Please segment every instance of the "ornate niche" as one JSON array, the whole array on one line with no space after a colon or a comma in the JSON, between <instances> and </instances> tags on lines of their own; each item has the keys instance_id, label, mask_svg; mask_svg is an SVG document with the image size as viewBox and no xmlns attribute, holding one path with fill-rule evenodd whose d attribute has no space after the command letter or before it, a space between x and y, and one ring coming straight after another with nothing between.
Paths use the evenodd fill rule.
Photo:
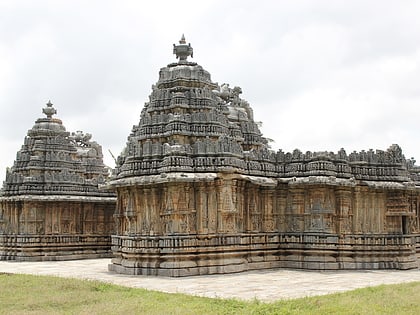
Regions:
<instances>
[{"instance_id":1,"label":"ornate niche","mask_svg":"<svg viewBox=\"0 0 420 315\"><path fill-rule=\"evenodd\" d=\"M162 196L163 203L162 210L160 215L162 219L164 233L168 235L173 234L187 234L196 233L197 227L197 216L195 206L195 191L191 183L185 182L181 182L177 183L169 183L165 184L165 188L163 190L163 198Z\"/></svg>"},{"instance_id":2,"label":"ornate niche","mask_svg":"<svg viewBox=\"0 0 420 315\"><path fill-rule=\"evenodd\" d=\"M305 226L304 227L305 207L305 190L306 189L294 186L289 186L289 189L287 193L286 214L285 218L286 228L286 232L300 232L304 230Z\"/></svg>"},{"instance_id":3,"label":"ornate niche","mask_svg":"<svg viewBox=\"0 0 420 315\"><path fill-rule=\"evenodd\" d=\"M398 190L391 190L387 192L386 201L386 228L388 233L395 234L411 234L410 221L411 214L410 209L409 197L406 191Z\"/></svg>"},{"instance_id":4,"label":"ornate niche","mask_svg":"<svg viewBox=\"0 0 420 315\"><path fill-rule=\"evenodd\" d=\"M335 189L336 203L336 221L337 233L344 234L348 234L352 233L352 220L353 216L352 211L353 211L352 207L352 203L353 195L350 187L339 187Z\"/></svg>"},{"instance_id":5,"label":"ornate niche","mask_svg":"<svg viewBox=\"0 0 420 315\"><path fill-rule=\"evenodd\" d=\"M335 211L335 196L333 187L313 187L309 186L307 192L306 196L305 213L305 230L310 232L327 233L334 233L334 228L333 222Z\"/></svg>"},{"instance_id":6,"label":"ornate niche","mask_svg":"<svg viewBox=\"0 0 420 315\"><path fill-rule=\"evenodd\" d=\"M245 209L246 213L245 218L247 232L257 232L261 231L262 227L262 218L261 199L260 190L258 186L251 183L247 183L245 191L246 204Z\"/></svg>"},{"instance_id":7,"label":"ornate niche","mask_svg":"<svg viewBox=\"0 0 420 315\"><path fill-rule=\"evenodd\" d=\"M221 179L217 181L218 199L218 205L217 207L219 216L218 217L218 232L223 233L236 233L237 231L238 210L237 207L237 190L236 181L229 179Z\"/></svg>"},{"instance_id":8,"label":"ornate niche","mask_svg":"<svg viewBox=\"0 0 420 315\"><path fill-rule=\"evenodd\" d=\"M263 231L266 232L275 232L276 230L276 217L274 213L274 201L275 191L271 188L263 188L265 189L261 189L261 194L263 201L262 200L263 210Z\"/></svg>"}]
</instances>

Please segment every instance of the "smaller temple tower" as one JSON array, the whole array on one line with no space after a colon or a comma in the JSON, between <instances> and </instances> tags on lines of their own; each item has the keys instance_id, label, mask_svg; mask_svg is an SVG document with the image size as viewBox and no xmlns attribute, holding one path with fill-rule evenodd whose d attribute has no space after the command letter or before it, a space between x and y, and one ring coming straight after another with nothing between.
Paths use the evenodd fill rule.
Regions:
<instances>
[{"instance_id":1,"label":"smaller temple tower","mask_svg":"<svg viewBox=\"0 0 420 315\"><path fill-rule=\"evenodd\" d=\"M49 101L43 111L46 117L37 119L34 126L28 132L24 140L24 144L18 152L13 167L7 170L6 178L0 196L0 260L36 261L43 260L60 260L105 257L110 256L110 236L113 231L114 225L112 216L115 208L115 198L112 192L98 190L98 184L104 184L109 172L103 162L102 147L90 139L92 135L78 131L74 133L67 132L60 119L53 117L57 111Z\"/></svg>"}]
</instances>

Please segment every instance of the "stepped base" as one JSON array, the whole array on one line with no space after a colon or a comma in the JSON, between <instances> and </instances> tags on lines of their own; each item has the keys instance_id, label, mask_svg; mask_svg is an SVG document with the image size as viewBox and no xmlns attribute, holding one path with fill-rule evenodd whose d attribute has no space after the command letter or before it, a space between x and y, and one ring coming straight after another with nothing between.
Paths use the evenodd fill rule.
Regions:
<instances>
[{"instance_id":1,"label":"stepped base","mask_svg":"<svg viewBox=\"0 0 420 315\"><path fill-rule=\"evenodd\" d=\"M134 275L152 275L176 277L199 275L233 273L253 270L279 268L288 268L318 270L362 269L411 269L418 268L418 262L416 254L416 238L412 236L346 236L341 238L335 235L281 234L240 234L242 235L204 236L141 237L117 236L112 236L112 248L114 256L108 270L119 273Z\"/></svg>"},{"instance_id":2,"label":"stepped base","mask_svg":"<svg viewBox=\"0 0 420 315\"><path fill-rule=\"evenodd\" d=\"M111 238L108 236L86 235L5 235L0 235L0 260L29 261L53 261L81 259L108 258L112 257L111 246Z\"/></svg>"}]
</instances>

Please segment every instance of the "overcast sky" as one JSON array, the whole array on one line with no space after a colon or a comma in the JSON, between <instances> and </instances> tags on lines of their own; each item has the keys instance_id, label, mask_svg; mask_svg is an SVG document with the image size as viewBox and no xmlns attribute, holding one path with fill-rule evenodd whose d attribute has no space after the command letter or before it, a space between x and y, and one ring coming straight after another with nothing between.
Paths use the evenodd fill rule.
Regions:
<instances>
[{"instance_id":1,"label":"overcast sky","mask_svg":"<svg viewBox=\"0 0 420 315\"><path fill-rule=\"evenodd\" d=\"M6 166L11 166L27 132L42 114L42 109L50 98L68 131L82 130L93 134L93 139L102 145L106 164L114 166L109 150L118 155L124 147L132 126L138 123L141 110L158 78L159 69L176 60L172 52L172 43L177 43L183 33L194 49L194 60L211 73L213 81L242 87L242 97L252 105L256 121L263 121L262 133L273 141L272 148L288 151L298 148L303 151L337 151L343 147L347 152L374 149L386 150L392 143L399 143L406 157L420 158L420 1L243 1L57 1L36 1L0 0L0 183L4 178Z\"/></svg>"}]
</instances>

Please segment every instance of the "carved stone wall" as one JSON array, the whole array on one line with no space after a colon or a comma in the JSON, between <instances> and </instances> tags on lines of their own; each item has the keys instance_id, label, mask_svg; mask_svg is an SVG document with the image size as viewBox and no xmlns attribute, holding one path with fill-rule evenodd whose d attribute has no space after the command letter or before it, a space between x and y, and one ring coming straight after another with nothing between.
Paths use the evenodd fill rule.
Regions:
<instances>
[{"instance_id":1,"label":"carved stone wall","mask_svg":"<svg viewBox=\"0 0 420 315\"><path fill-rule=\"evenodd\" d=\"M3 199L0 205L0 255L1 260L37 261L42 260L59 260L89 258L110 257L110 236L114 230L113 216L115 203L109 200L41 200L21 200L15 201Z\"/></svg>"},{"instance_id":2,"label":"carved stone wall","mask_svg":"<svg viewBox=\"0 0 420 315\"><path fill-rule=\"evenodd\" d=\"M419 195L407 197L405 191L385 191L371 188L349 187L322 184L300 185L288 183L272 187L261 187L242 179L230 177L225 178L221 175L213 181L205 183L193 182L162 183L144 188L131 189L131 196L143 200L125 204L124 194L120 194L117 216L120 220L117 236L113 236L113 251L116 256L109 269L125 273L177 276L203 274L215 272L231 272L252 269L280 267L319 269L364 269L387 268L409 269L417 267L416 240L419 231L413 220L403 218L418 218L407 206L408 201L418 205ZM398 202L393 215L388 212L397 198ZM404 198L407 204L400 203Z\"/></svg>"}]
</instances>

